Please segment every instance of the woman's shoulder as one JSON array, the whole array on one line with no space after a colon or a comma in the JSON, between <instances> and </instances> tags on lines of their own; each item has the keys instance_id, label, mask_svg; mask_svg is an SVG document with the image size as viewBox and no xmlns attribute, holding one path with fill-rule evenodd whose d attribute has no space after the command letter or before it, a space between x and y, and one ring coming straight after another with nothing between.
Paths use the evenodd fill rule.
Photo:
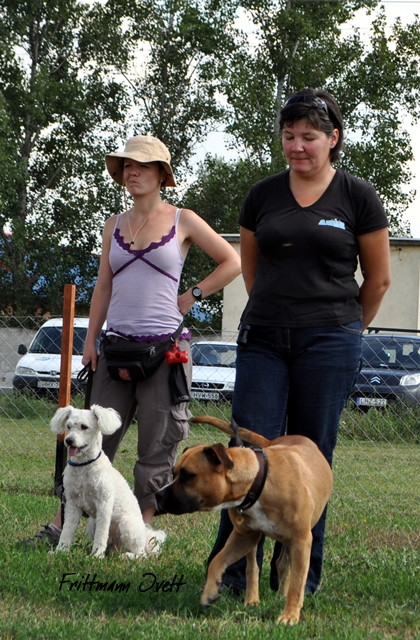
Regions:
<instances>
[{"instance_id":1,"label":"woman's shoulder","mask_svg":"<svg viewBox=\"0 0 420 640\"><path fill-rule=\"evenodd\" d=\"M272 174L261 179L254 183L253 187L260 187L260 186L264 187L271 184L277 184L289 181L288 180L289 170L285 170L278 173Z\"/></svg>"},{"instance_id":2,"label":"woman's shoulder","mask_svg":"<svg viewBox=\"0 0 420 640\"><path fill-rule=\"evenodd\" d=\"M127 212L123 212L125 213L112 214L107 217L105 221L105 225L109 225L107 226L113 225Z\"/></svg>"},{"instance_id":3,"label":"woman's shoulder","mask_svg":"<svg viewBox=\"0 0 420 640\"><path fill-rule=\"evenodd\" d=\"M337 168L337 177L339 183L347 185L349 189L353 192L360 193L375 192L374 186L369 182L351 173L340 168Z\"/></svg>"},{"instance_id":4,"label":"woman's shoulder","mask_svg":"<svg viewBox=\"0 0 420 640\"><path fill-rule=\"evenodd\" d=\"M381 201L373 185L367 181L342 170L338 170L337 175L338 179L341 183L341 190L339 194L336 192L334 198L341 197L343 202L347 200L358 220L358 234L366 233L371 230L384 227L388 225L386 213Z\"/></svg>"},{"instance_id":5,"label":"woman's shoulder","mask_svg":"<svg viewBox=\"0 0 420 640\"><path fill-rule=\"evenodd\" d=\"M263 192L267 193L272 189L278 192L278 190L284 187L288 184L288 180L289 170L286 170L279 173L272 174L259 180L252 185L249 190L249 195L259 194L259 193Z\"/></svg>"},{"instance_id":6,"label":"woman's shoulder","mask_svg":"<svg viewBox=\"0 0 420 640\"><path fill-rule=\"evenodd\" d=\"M111 237L113 233L115 228L118 226L118 222L120 218L121 214L111 214L105 221L103 229L103 237L104 239L109 238Z\"/></svg>"},{"instance_id":7,"label":"woman's shoulder","mask_svg":"<svg viewBox=\"0 0 420 640\"><path fill-rule=\"evenodd\" d=\"M122 214L113 214L106 218L104 225L104 231L108 230L109 229L114 228L121 215Z\"/></svg>"}]
</instances>

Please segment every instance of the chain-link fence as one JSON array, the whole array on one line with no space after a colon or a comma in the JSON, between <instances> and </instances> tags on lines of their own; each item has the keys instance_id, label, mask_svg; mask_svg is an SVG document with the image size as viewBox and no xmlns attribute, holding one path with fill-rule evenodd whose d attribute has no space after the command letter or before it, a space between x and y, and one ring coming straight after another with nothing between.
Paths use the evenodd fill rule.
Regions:
<instances>
[{"instance_id":1,"label":"chain-link fence","mask_svg":"<svg viewBox=\"0 0 420 640\"><path fill-rule=\"evenodd\" d=\"M342 416L334 464L335 488L329 509L340 509L340 522L351 522L353 515L345 497L350 493L368 519L371 502L381 500L384 526L391 532L401 525L405 546L418 549L420 545L420 482L418 474L420 459L420 396L417 401L417 386L420 390L420 350L414 338L407 336L383 338L376 333L376 340L365 344L364 365L351 398ZM34 477L31 467L49 479L54 477L54 441L48 423L57 407L59 368L41 366L38 373L28 360L22 364L25 351L45 319L2 317L0 323L0 485L11 494L33 489ZM235 346L236 334L220 336L210 329L201 331L193 330L193 352L196 362L194 367L191 409L193 415L209 414L230 420L232 393L235 375ZM227 441L221 433L210 426L199 428L192 424L189 443ZM352 480L351 487L342 485L340 470L345 466L347 479L350 468ZM71 401L82 407L83 395L75 392ZM47 355L39 348L37 358L41 365L47 361ZM129 450L124 446L119 455L123 458ZM405 385L400 385L402 364ZM24 379L32 381L27 385L23 384ZM371 369L365 367L367 360ZM132 459L134 448L129 453Z\"/></svg>"}]
</instances>

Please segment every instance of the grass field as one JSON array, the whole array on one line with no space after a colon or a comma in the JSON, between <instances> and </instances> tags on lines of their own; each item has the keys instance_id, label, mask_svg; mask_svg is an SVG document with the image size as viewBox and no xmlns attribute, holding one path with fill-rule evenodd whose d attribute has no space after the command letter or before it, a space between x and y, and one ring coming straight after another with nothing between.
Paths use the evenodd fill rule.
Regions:
<instances>
[{"instance_id":1,"label":"grass field","mask_svg":"<svg viewBox=\"0 0 420 640\"><path fill-rule=\"evenodd\" d=\"M200 591L204 582L206 559L216 534L218 523L218 514L194 514L158 517L154 524L167 530L168 538L161 556L131 563L115 554L100 561L89 557L89 542L82 527L77 536L77 543L69 554L54 555L40 549L25 551L16 546L17 541L36 532L39 527L51 519L57 507L57 500L52 494L56 440L49 430L47 415L29 421L5 409L1 414L0 443L2 452L10 452L10 441L14 446L14 455L0 454L0 640L65 640L168 639L218 638L227 640L272 638L337 640L416 639L420 639L420 512L419 445L373 442L342 438L337 446L334 466L335 486L330 505L326 542L324 580L317 596L305 598L301 624L291 628L278 627L274 624L282 608L282 600L268 587L268 564L272 542L266 541L266 559L261 580L261 604L254 607L245 607L240 599L225 593L212 608L202 613L199 606ZM137 430L133 427L125 437L115 464L131 482ZM208 427L193 425L189 442L227 441L226 437Z\"/></svg>"}]
</instances>

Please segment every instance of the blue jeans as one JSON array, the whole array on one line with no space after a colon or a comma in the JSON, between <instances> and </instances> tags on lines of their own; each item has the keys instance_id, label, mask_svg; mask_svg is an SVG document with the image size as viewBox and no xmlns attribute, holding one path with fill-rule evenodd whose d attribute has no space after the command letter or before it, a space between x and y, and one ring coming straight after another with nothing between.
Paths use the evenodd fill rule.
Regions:
<instances>
[{"instance_id":1,"label":"blue jeans","mask_svg":"<svg viewBox=\"0 0 420 640\"><path fill-rule=\"evenodd\" d=\"M252 326L249 331L246 344L240 344L240 333L238 343L237 368L232 410L234 419L238 424L272 439L287 433L307 436L315 442L331 465L335 448L340 417L355 381L361 354L361 321L355 321L343 326L308 328L272 328ZM322 571L324 535L326 516L326 509L312 532L313 536L310 566L306 587L307 591L314 593L319 585ZM245 558L227 568L222 582L236 589L245 589ZM218 536L209 557L209 561L222 549L232 529L227 512L222 510ZM276 543L272 562L271 583L274 589L276 585L275 560L281 548L280 543ZM263 539L258 548L258 562L261 568L263 553Z\"/></svg>"}]
</instances>

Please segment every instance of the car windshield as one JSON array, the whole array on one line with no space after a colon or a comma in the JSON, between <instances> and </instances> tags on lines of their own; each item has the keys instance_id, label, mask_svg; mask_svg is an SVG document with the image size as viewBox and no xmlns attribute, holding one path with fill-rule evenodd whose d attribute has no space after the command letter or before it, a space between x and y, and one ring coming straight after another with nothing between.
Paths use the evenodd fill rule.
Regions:
<instances>
[{"instance_id":1,"label":"car windshield","mask_svg":"<svg viewBox=\"0 0 420 640\"><path fill-rule=\"evenodd\" d=\"M405 370L420 370L420 355L419 353L420 345L416 342L404 340L379 338L362 341L362 350L363 366L371 368L383 368Z\"/></svg>"},{"instance_id":2,"label":"car windshield","mask_svg":"<svg viewBox=\"0 0 420 640\"><path fill-rule=\"evenodd\" d=\"M42 353L55 354L57 355L61 353L61 347L62 331L61 327L52 327L41 328L35 338L30 350L31 353ZM87 331L86 327L74 327L73 350L72 355L82 355Z\"/></svg>"},{"instance_id":3,"label":"car windshield","mask_svg":"<svg viewBox=\"0 0 420 640\"><path fill-rule=\"evenodd\" d=\"M201 344L197 343L192 345L193 365L203 366L236 367L236 345L211 343Z\"/></svg>"}]
</instances>

